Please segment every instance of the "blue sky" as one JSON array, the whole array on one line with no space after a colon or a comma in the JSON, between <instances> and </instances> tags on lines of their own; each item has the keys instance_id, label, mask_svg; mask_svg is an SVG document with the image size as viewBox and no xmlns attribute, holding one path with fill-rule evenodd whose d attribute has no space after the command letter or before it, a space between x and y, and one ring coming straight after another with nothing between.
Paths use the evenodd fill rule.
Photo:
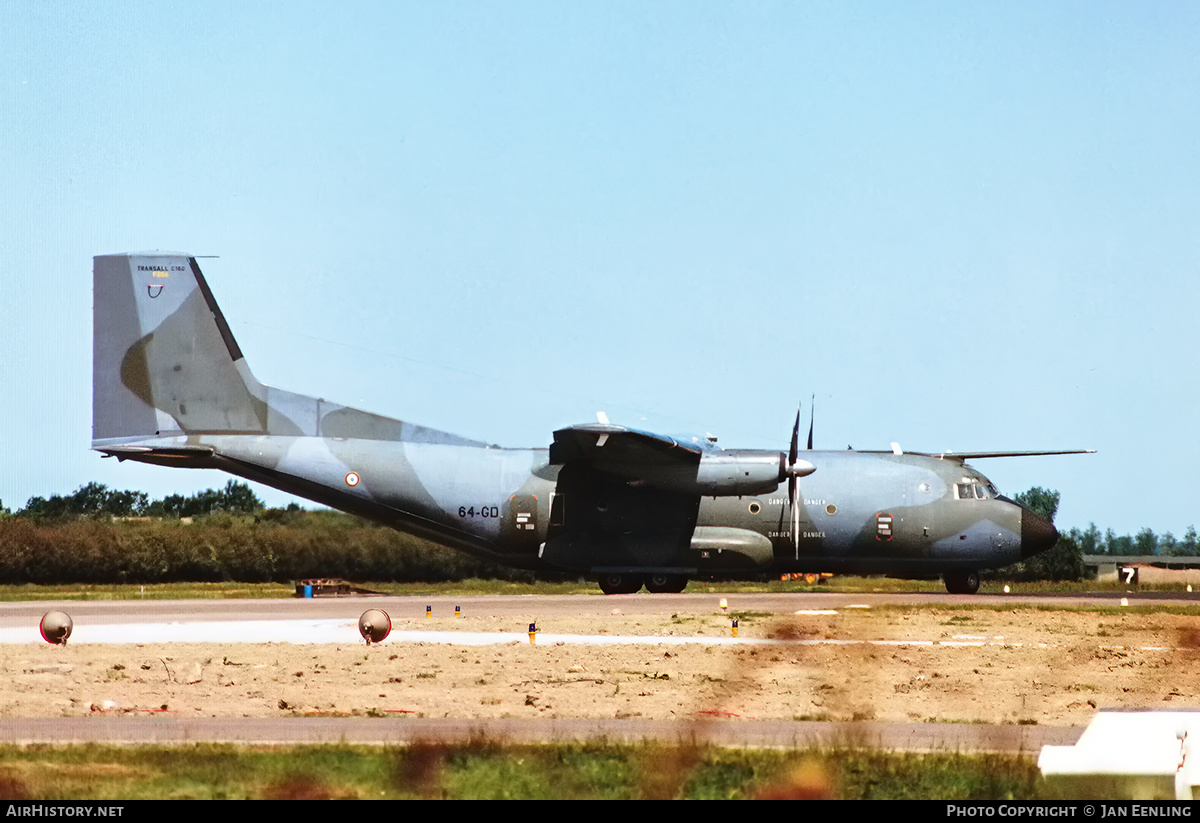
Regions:
<instances>
[{"instance_id":1,"label":"blue sky","mask_svg":"<svg viewBox=\"0 0 1200 823\"><path fill-rule=\"evenodd\" d=\"M978 466L1009 494L1040 484L1063 493L1058 525L1175 532L1200 521L1191 493L1200 463L1194 318L1200 292L1200 6L1190 3L198 3L11 3L0 6L0 276L6 288L0 336L0 500L11 508L94 480L159 496L224 485L223 475L120 464L90 452L91 256L156 248L219 256L202 265L257 378L278 386L510 446L547 446L553 430L607 412L614 422L673 433L716 433L725 447L786 448L797 403L817 395L816 446L937 450L1096 448L1098 455L980 461ZM272 504L291 499L259 489Z\"/></svg>"}]
</instances>

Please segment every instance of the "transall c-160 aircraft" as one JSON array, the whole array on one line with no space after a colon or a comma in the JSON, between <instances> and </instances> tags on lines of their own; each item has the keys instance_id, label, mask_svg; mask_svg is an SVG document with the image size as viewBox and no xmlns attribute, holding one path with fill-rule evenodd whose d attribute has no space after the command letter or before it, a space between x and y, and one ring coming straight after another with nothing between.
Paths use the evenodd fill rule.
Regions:
<instances>
[{"instance_id":1,"label":"transall c-160 aircraft","mask_svg":"<svg viewBox=\"0 0 1200 823\"><path fill-rule=\"evenodd\" d=\"M1004 566L1052 547L1059 536L1053 525L1000 493L967 459L1080 451L1025 452L905 453L896 445L889 451L819 451L799 448L799 414L788 451L723 449L707 438L681 439L612 424L606 419L556 430L549 448L510 449L266 386L254 378L193 256L162 251L94 257L93 448L109 456L167 466L219 469L512 567L572 572L596 578L605 593L680 592L691 578L739 578L771 573L829 572L942 578L950 593L975 593L981 569Z\"/></svg>"}]
</instances>

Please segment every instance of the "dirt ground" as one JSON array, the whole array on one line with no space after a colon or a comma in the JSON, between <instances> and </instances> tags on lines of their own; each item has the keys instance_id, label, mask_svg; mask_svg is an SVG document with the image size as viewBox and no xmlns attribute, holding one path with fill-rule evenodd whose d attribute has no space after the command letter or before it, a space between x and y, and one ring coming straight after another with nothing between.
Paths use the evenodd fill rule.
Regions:
<instances>
[{"instance_id":1,"label":"dirt ground","mask_svg":"<svg viewBox=\"0 0 1200 823\"><path fill-rule=\"evenodd\" d=\"M0 716L19 717L168 712L181 716L394 715L465 718L510 717L683 719L730 716L758 719L925 721L1087 725L1098 708L1199 708L1200 700L1200 637L1195 618L1158 614L906 609L888 609L741 618L738 646L662 645L601 646L519 642L489 646L459 646L387 641L383 644L305 645L276 644L0 646ZM604 617L559 621L555 634L728 637L731 624L726 616L625 617L618 612ZM438 623L397 621L395 630L512 631L511 621L478 617ZM743 641L769 638L778 642L757 646Z\"/></svg>"}]
</instances>

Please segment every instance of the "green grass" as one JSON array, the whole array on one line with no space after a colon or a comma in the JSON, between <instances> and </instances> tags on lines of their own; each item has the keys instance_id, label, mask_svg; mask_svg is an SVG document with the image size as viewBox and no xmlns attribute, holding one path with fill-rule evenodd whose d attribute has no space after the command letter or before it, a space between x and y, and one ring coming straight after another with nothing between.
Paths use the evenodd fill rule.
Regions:
<instances>
[{"instance_id":1,"label":"green grass","mask_svg":"<svg viewBox=\"0 0 1200 823\"><path fill-rule=\"evenodd\" d=\"M51 600L84 601L107 600L262 599L290 598L295 596L295 585L268 583L261 584L230 582L226 583L172 583L137 585L104 584L46 585L0 585L0 602ZM506 594L567 594L600 593L593 582L575 583L514 583L490 580L467 580L457 583L417 583L409 584L352 582L353 586L389 595L410 596L499 595Z\"/></svg>"},{"instance_id":2,"label":"green grass","mask_svg":"<svg viewBox=\"0 0 1200 823\"><path fill-rule=\"evenodd\" d=\"M95 600L244 599L289 598L295 595L295 586L272 583L257 584L233 582L215 583L170 583L139 585L102 584L26 585L0 585L0 602L48 600L84 601ZM517 582L483 579L469 579L451 583L389 583L351 582L355 587L394 596L538 595L586 595L603 596L595 582L585 579L567 582ZM796 583L727 581L717 582L690 581L687 593L723 593L829 591L943 591L939 583L863 578L847 578L837 585L808 586Z\"/></svg>"},{"instance_id":3,"label":"green grass","mask_svg":"<svg viewBox=\"0 0 1200 823\"><path fill-rule=\"evenodd\" d=\"M1039 795L1038 771L1031 757L947 754L892 754L854 749L793 751L728 749L691 746L582 744L502 746L484 740L458 745L421 744L397 748L326 746L254 748L207 744L174 747L76 746L0 746L0 796L12 799L49 800L216 799L390 799L413 798L478 799L745 799L763 796L865 799L1033 799Z\"/></svg>"},{"instance_id":4,"label":"green grass","mask_svg":"<svg viewBox=\"0 0 1200 823\"><path fill-rule=\"evenodd\" d=\"M224 583L173 583L145 585L93 584L55 585L0 585L0 602L22 602L44 600L89 601L128 600L160 600L257 599L284 598L294 596L295 587L277 584Z\"/></svg>"}]
</instances>

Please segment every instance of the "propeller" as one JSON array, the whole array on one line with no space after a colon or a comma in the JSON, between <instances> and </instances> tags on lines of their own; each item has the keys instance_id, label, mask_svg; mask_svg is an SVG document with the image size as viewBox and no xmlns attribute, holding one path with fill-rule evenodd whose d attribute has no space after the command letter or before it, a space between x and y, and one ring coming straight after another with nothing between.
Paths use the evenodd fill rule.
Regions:
<instances>
[{"instance_id":1,"label":"propeller","mask_svg":"<svg viewBox=\"0 0 1200 823\"><path fill-rule=\"evenodd\" d=\"M799 491L798 478L808 476L817 469L810 461L799 459L799 432L801 420L801 409L798 407L786 465L780 473L787 477L789 508L791 519L791 536L797 559L799 552ZM807 447L811 452L813 445L813 422L810 426Z\"/></svg>"}]
</instances>

